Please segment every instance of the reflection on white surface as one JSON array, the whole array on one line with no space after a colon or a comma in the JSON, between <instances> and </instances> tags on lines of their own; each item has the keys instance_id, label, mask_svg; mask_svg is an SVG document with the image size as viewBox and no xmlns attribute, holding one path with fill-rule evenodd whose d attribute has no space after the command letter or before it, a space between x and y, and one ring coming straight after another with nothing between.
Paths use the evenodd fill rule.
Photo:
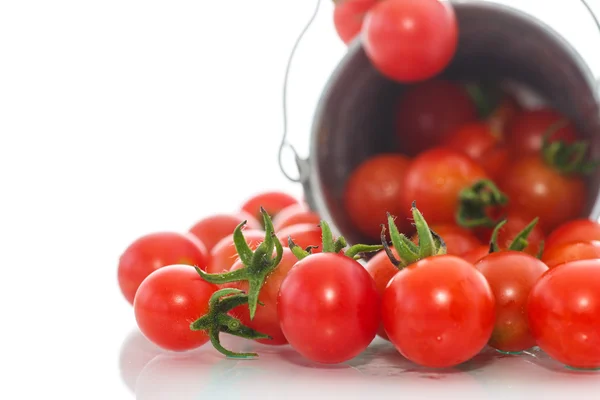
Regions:
<instances>
[{"instance_id":1,"label":"reflection on white surface","mask_svg":"<svg viewBox=\"0 0 600 400\"><path fill-rule=\"evenodd\" d=\"M223 357L208 345L193 352L183 353L162 352L150 344L139 333L134 332L126 339L121 350L121 376L128 386L135 389L135 398L139 400L177 400L197 399L212 395L224 399L289 399L322 398L364 399L376 396L377 400L402 398L521 399L578 399L597 399L600 382L600 373L570 371L535 349L519 356L504 355L488 348L471 361L453 369L435 370L419 367L405 359L387 342L377 338L364 353L355 359L337 366L318 365L304 359L288 346L272 347L238 340L224 335L224 344L235 351L258 351L261 357L254 360L231 360Z\"/></svg>"}]
</instances>

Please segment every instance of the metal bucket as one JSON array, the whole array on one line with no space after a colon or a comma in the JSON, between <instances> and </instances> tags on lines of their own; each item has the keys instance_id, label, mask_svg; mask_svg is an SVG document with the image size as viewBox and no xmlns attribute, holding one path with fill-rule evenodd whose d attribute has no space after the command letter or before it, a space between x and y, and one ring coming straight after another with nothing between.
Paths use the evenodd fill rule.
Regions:
<instances>
[{"instance_id":1,"label":"metal bucket","mask_svg":"<svg viewBox=\"0 0 600 400\"><path fill-rule=\"evenodd\" d=\"M551 105L572 119L581 134L592 141L592 157L600 157L600 118L597 112L599 97L598 83L583 59L566 40L551 28L530 15L507 6L480 1L454 2L460 33L458 50L453 62L442 76L448 80L509 80L529 88ZM307 202L325 219L330 221L335 232L344 235L350 244L366 240L353 226L343 206L343 191L350 174L360 163L375 154L402 150L390 147L393 142L393 117L392 108L394 101L403 90L403 86L385 79L372 67L357 39L332 75L322 94L314 117L308 160L297 160ZM590 196L587 203L586 215L597 220L600 215L600 173L589 178Z\"/></svg>"}]
</instances>

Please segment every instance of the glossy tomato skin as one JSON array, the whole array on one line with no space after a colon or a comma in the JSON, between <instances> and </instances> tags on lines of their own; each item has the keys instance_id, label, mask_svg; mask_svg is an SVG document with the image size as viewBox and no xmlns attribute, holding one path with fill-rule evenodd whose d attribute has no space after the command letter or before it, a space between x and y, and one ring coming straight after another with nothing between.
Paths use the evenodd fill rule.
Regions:
<instances>
[{"instance_id":1,"label":"glossy tomato skin","mask_svg":"<svg viewBox=\"0 0 600 400\"><path fill-rule=\"evenodd\" d=\"M187 265L171 265L157 270L147 277L140 286L134 301L134 310L137 323L141 331L151 342L164 349L174 351L184 351L194 349L206 343L209 339L205 332L190 330L190 323L208 313L208 302L212 294L217 290L216 286L204 281L192 267Z\"/></svg>"},{"instance_id":2,"label":"glossy tomato skin","mask_svg":"<svg viewBox=\"0 0 600 400\"><path fill-rule=\"evenodd\" d=\"M260 193L250 198L241 206L241 210L246 212L254 217L259 221L263 220L262 216L260 212L260 208L263 207L272 219L283 209L294 204L298 204L298 200L285 192L271 191Z\"/></svg>"},{"instance_id":3,"label":"glossy tomato skin","mask_svg":"<svg viewBox=\"0 0 600 400\"><path fill-rule=\"evenodd\" d=\"M377 3L367 15L363 23L362 32L363 46L367 55L376 68L386 77L401 82L417 82L430 79L445 69L450 62L455 53L458 42L458 31L456 18L452 7L437 0L388 0Z\"/></svg>"},{"instance_id":4,"label":"glossy tomato skin","mask_svg":"<svg viewBox=\"0 0 600 400\"><path fill-rule=\"evenodd\" d=\"M278 266L268 277L260 291L259 300L265 305L259 305L253 320L249 319L248 305L241 306L233 310L232 313L241 320L243 324L272 337L272 339L261 339L256 341L270 345L282 345L288 343L281 330L277 307L277 300L281 283L298 260L293 254L289 248L284 248L282 260ZM233 287L248 292L248 285L246 281L233 283L227 287ZM232 267L229 271L233 271L244 267L239 259Z\"/></svg>"},{"instance_id":5,"label":"glossy tomato skin","mask_svg":"<svg viewBox=\"0 0 600 400\"><path fill-rule=\"evenodd\" d=\"M278 310L282 331L292 347L307 359L317 362L330 364L343 362L352 359L366 349L375 336L380 323L380 300L375 283L365 269L357 262L343 255L330 253L320 253L305 258L297 263L284 280L280 289L278 301Z\"/></svg>"},{"instance_id":6,"label":"glossy tomato skin","mask_svg":"<svg viewBox=\"0 0 600 400\"><path fill-rule=\"evenodd\" d=\"M472 358L484 348L491 336L495 319L495 304L493 294L489 285L482 274L475 269L472 264L454 256L444 255L426 258L398 272L390 282L384 293L382 303L382 319L389 338L399 352L410 360L422 366L440 368L455 366Z\"/></svg>"},{"instance_id":7,"label":"glossy tomato skin","mask_svg":"<svg viewBox=\"0 0 600 400\"><path fill-rule=\"evenodd\" d=\"M305 249L309 246L317 246L312 249L312 253L320 253L322 250L322 237L321 228L319 225L307 224L299 224L297 225L293 225L276 232L277 236L284 247L288 247L288 237L291 237L294 243L304 249Z\"/></svg>"},{"instance_id":8,"label":"glossy tomato skin","mask_svg":"<svg viewBox=\"0 0 600 400\"><path fill-rule=\"evenodd\" d=\"M379 243L381 231L381 224L387 223L387 212L397 217L398 229L402 232L410 230L411 226L407 218L410 208L404 207L401 201L404 188L406 171L410 164L410 159L402 155L388 154L375 156L361 163L348 179L344 192L344 206L349 217L358 230L371 241Z\"/></svg>"},{"instance_id":9,"label":"glossy tomato skin","mask_svg":"<svg viewBox=\"0 0 600 400\"><path fill-rule=\"evenodd\" d=\"M194 238L175 232L157 232L140 237L127 247L120 257L118 268L118 280L121 291L129 303L133 304L135 294L143 280L154 271L165 266L175 264L184 264L197 266L205 270L209 261L209 254L204 247L204 245Z\"/></svg>"},{"instance_id":10,"label":"glossy tomato skin","mask_svg":"<svg viewBox=\"0 0 600 400\"><path fill-rule=\"evenodd\" d=\"M367 13L379 0L336 0L333 16L334 24L337 33L340 38L345 44L349 44L353 40L360 34L364 19Z\"/></svg>"},{"instance_id":11,"label":"glossy tomato skin","mask_svg":"<svg viewBox=\"0 0 600 400\"><path fill-rule=\"evenodd\" d=\"M535 341L530 332L527 317L527 299L532 288L537 281L549 268L542 261L526 253L513 251L503 251L489 254L474 265L484 275L494 294L496 307L496 321L489 345L503 352L520 352L535 346Z\"/></svg>"},{"instance_id":12,"label":"glossy tomato skin","mask_svg":"<svg viewBox=\"0 0 600 400\"><path fill-rule=\"evenodd\" d=\"M465 154L482 166L490 178L494 179L502 174L510 161L508 148L501 142L500 137L495 134L489 124L482 122L471 122L460 127L445 138L442 145Z\"/></svg>"},{"instance_id":13,"label":"glossy tomato skin","mask_svg":"<svg viewBox=\"0 0 600 400\"><path fill-rule=\"evenodd\" d=\"M516 116L508 127L507 142L511 155L516 158L539 154L542 148L543 138L547 132L553 125L565 117L553 109L543 108L541 109L523 111ZM578 139L578 134L571 123L560 129L550 137L551 141L561 140L569 143Z\"/></svg>"},{"instance_id":14,"label":"glossy tomato skin","mask_svg":"<svg viewBox=\"0 0 600 400\"><path fill-rule=\"evenodd\" d=\"M534 215L540 217L540 225L548 232L569 220L580 217L584 209L587 191L584 180L579 177L563 175L547 164L538 156L529 156L517 160L511 164L498 184L500 188L510 199L509 209L527 215Z\"/></svg>"},{"instance_id":15,"label":"glossy tomato skin","mask_svg":"<svg viewBox=\"0 0 600 400\"><path fill-rule=\"evenodd\" d=\"M562 244L575 242L596 241L596 240L600 241L600 223L587 219L576 219L563 224L551 232L546 241L546 248L550 248Z\"/></svg>"},{"instance_id":16,"label":"glossy tomato skin","mask_svg":"<svg viewBox=\"0 0 600 400\"><path fill-rule=\"evenodd\" d=\"M429 227L442 238L446 245L446 253L449 255L461 256L466 253L480 246L481 244L480 240L469 230L452 224L442 224L438 225L433 225ZM418 236L416 233L411 240L418 245Z\"/></svg>"},{"instance_id":17,"label":"glossy tomato skin","mask_svg":"<svg viewBox=\"0 0 600 400\"><path fill-rule=\"evenodd\" d=\"M213 274L228 272L236 261L239 259L233 240L233 234L230 234L218 242L211 251L210 263L206 269L206 272ZM254 250L264 241L265 236L265 232L258 230L247 229L249 230L244 230L244 236L251 249Z\"/></svg>"},{"instance_id":18,"label":"glossy tomato skin","mask_svg":"<svg viewBox=\"0 0 600 400\"><path fill-rule=\"evenodd\" d=\"M254 229L258 230L262 229L260 222L250 215L244 212L236 214L218 214L209 216L200 220L190 228L189 232L201 241L205 246L209 253L219 241L227 236L232 234L238 225L244 221L248 221L243 229Z\"/></svg>"},{"instance_id":19,"label":"glossy tomato skin","mask_svg":"<svg viewBox=\"0 0 600 400\"><path fill-rule=\"evenodd\" d=\"M553 268L568 262L571 262L581 260L600 259L600 241L589 241L585 242L581 242L565 243L552 246L545 249L542 259L548 266L549 268Z\"/></svg>"},{"instance_id":20,"label":"glossy tomato skin","mask_svg":"<svg viewBox=\"0 0 600 400\"><path fill-rule=\"evenodd\" d=\"M600 368L600 303L600 260L582 260L564 264L550 270L536 283L530 294L527 307L530 329L539 347L556 360L570 367L584 369L595 369Z\"/></svg>"},{"instance_id":21,"label":"glossy tomato skin","mask_svg":"<svg viewBox=\"0 0 600 400\"><path fill-rule=\"evenodd\" d=\"M475 264L489 254L490 246L488 245L480 245L466 252L461 255L461 258L472 264Z\"/></svg>"},{"instance_id":22,"label":"glossy tomato skin","mask_svg":"<svg viewBox=\"0 0 600 400\"><path fill-rule=\"evenodd\" d=\"M395 118L395 130L398 141L404 153L410 156L414 156L419 153L438 145L443 139L461 126L477 119L477 109L464 87L446 80L431 80L408 88L402 95L396 105Z\"/></svg>"},{"instance_id":23,"label":"glossy tomato skin","mask_svg":"<svg viewBox=\"0 0 600 400\"><path fill-rule=\"evenodd\" d=\"M499 232L497 241L498 245L501 250L507 250L517 235L533 221L534 217L525 215L518 212L510 212L505 216L506 222L501 228ZM524 250L524 252L533 256L537 256L539 254L542 244L545 240L545 234L540 222L538 222L532 230L528 237L528 245ZM483 241L489 243L493 233L493 229L484 229L480 231L480 235Z\"/></svg>"},{"instance_id":24,"label":"glossy tomato skin","mask_svg":"<svg viewBox=\"0 0 600 400\"><path fill-rule=\"evenodd\" d=\"M430 225L449 224L454 224L459 203L459 195L462 189L472 186L478 180L488 178L482 167L462 153L442 147L438 147L427 151L416 157L410 165L406 173L405 186L402 198L403 209L410 210L413 201L417 202L418 207Z\"/></svg>"},{"instance_id":25,"label":"glossy tomato skin","mask_svg":"<svg viewBox=\"0 0 600 400\"><path fill-rule=\"evenodd\" d=\"M310 209L306 204L301 203L289 206L280 211L273 220L273 224L276 232L293 225L306 224L320 225L320 218L318 214Z\"/></svg>"},{"instance_id":26,"label":"glossy tomato skin","mask_svg":"<svg viewBox=\"0 0 600 400\"><path fill-rule=\"evenodd\" d=\"M377 289L378 294L382 297L386 287L390 280L398 273L399 269L391 263L390 259L384 251L380 251L366 263L365 268L374 281ZM382 323L381 322L377 335L387 340L388 338ZM393 254L398 258L397 252L392 248Z\"/></svg>"}]
</instances>

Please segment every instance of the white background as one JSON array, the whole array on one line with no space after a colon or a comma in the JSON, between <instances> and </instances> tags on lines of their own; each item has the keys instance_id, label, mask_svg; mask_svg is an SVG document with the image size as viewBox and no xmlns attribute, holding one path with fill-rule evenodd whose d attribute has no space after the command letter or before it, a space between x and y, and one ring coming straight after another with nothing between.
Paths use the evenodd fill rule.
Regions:
<instances>
[{"instance_id":1,"label":"white background","mask_svg":"<svg viewBox=\"0 0 600 400\"><path fill-rule=\"evenodd\" d=\"M119 376L135 370L120 371L119 358L123 342L136 329L131 307L121 296L115 279L118 256L135 237L158 230L185 230L200 217L215 212L235 210L248 195L264 189L282 189L300 196L300 187L286 181L277 168L276 153L281 133L281 84L290 47L312 11L315 0L144 1L124 0L0 0L0 326L1 362L0 398L126 399L134 397ZM302 44L291 74L290 95L291 140L306 154L311 117L322 86L346 49L333 31L331 1L324 0L317 21ZM600 76L600 36L582 6L574 0L553 1L515 0L510 2L540 17L566 36L588 61L592 69ZM141 366L145 360L143 344L124 349L139 353ZM151 398L198 398L182 386L179 396ZM600 0L589 0L599 12ZM188 384L196 374L187 369Z\"/></svg>"}]
</instances>

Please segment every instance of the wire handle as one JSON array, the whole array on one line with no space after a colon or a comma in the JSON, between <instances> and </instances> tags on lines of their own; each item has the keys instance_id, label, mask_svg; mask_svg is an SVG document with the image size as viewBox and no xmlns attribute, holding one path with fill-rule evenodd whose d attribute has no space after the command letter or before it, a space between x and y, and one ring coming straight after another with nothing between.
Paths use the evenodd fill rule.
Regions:
<instances>
[{"instance_id":1,"label":"wire handle","mask_svg":"<svg viewBox=\"0 0 600 400\"><path fill-rule=\"evenodd\" d=\"M284 78L283 91L283 133L278 153L278 161L280 169L287 179L293 182L301 182L303 177L300 168L301 159L293 145L287 139L289 130L288 125L288 115L287 94L289 83L289 78L292 62L297 49L300 43L316 18L321 4L321 0L316 0L316 5L313 13L297 38L293 46L288 59ZM283 150L287 147L293 152L298 169L298 176L296 177L290 175L285 169L283 165Z\"/></svg>"}]
</instances>

